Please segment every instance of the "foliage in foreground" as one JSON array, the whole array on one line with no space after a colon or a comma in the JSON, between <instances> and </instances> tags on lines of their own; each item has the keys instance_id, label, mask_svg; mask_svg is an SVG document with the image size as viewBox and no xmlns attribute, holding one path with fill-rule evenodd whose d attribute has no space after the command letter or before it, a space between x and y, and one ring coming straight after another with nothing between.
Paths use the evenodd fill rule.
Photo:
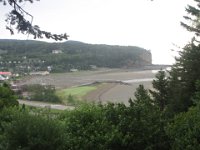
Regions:
<instances>
[{"instance_id":1,"label":"foliage in foreground","mask_svg":"<svg viewBox=\"0 0 200 150\"><path fill-rule=\"evenodd\" d=\"M192 99L196 105L195 107L190 107L190 109L186 112L179 113L168 126L167 129L167 133L171 140L171 144L173 149L179 150L186 149L186 150L191 149L200 149L200 140L199 142L200 136L200 127L199 129L200 123L200 81L197 81L196 84L196 91Z\"/></svg>"},{"instance_id":2,"label":"foliage in foreground","mask_svg":"<svg viewBox=\"0 0 200 150\"><path fill-rule=\"evenodd\" d=\"M6 83L5 83L1 85L0 83L0 110L4 108L4 107L8 107L18 105L17 98L14 93Z\"/></svg>"},{"instance_id":3,"label":"foliage in foreground","mask_svg":"<svg viewBox=\"0 0 200 150\"><path fill-rule=\"evenodd\" d=\"M0 120L1 124L0 137L1 141L0 145L0 149L5 150L14 150L18 149L23 150L36 150L34 149L41 150L47 150L63 149L63 137L61 125L62 124L58 123L56 119L42 113L39 113L31 114L31 112L17 108L14 108L10 109L4 109L0 114Z\"/></svg>"},{"instance_id":4,"label":"foliage in foreground","mask_svg":"<svg viewBox=\"0 0 200 150\"><path fill-rule=\"evenodd\" d=\"M106 105L85 104L71 111L66 111L55 114L47 111L31 110L23 107L9 108L4 108L0 113L0 150L11 150L18 149L25 150L39 149L37 150L54 149L71 149L75 150L82 149L103 149L130 149L139 150L144 149L148 150L161 149L198 149L200 146L199 139L199 118L200 110L199 101L200 93L199 82L197 82L196 87L197 91L193 97L193 101L198 105L186 112L178 114L175 118L169 118L165 116L167 109L161 109L160 104L157 100L150 96L149 92L141 84L138 88L135 94L135 99L129 101L129 106L122 104L116 104L110 103ZM159 83L159 80L154 80L154 83ZM155 92L159 93L159 87Z\"/></svg>"},{"instance_id":5,"label":"foliage in foreground","mask_svg":"<svg viewBox=\"0 0 200 150\"><path fill-rule=\"evenodd\" d=\"M0 134L1 140L1 148L10 150L15 149L69 149L93 149L95 146L95 149L134 149L138 150L143 149L168 149L169 145L168 138L165 133L164 129L162 116L158 107L153 104L147 92L142 85L140 86L136 94L136 98L134 101L130 100L130 107L123 104L115 104L111 103L106 105L102 105L86 104L74 110L62 112L61 114L46 114L39 112L35 112L22 109L4 109L0 114L1 130Z\"/></svg>"},{"instance_id":6,"label":"foliage in foreground","mask_svg":"<svg viewBox=\"0 0 200 150\"><path fill-rule=\"evenodd\" d=\"M196 107L190 108L191 109L187 112L182 113L175 117L173 123L169 124L168 128L167 129L168 136L170 137L171 141L172 149L177 150L196 150L200 149L200 140L199 142L200 136L200 127L199 129L200 123L200 116L199 118L200 112L200 106Z\"/></svg>"}]
</instances>

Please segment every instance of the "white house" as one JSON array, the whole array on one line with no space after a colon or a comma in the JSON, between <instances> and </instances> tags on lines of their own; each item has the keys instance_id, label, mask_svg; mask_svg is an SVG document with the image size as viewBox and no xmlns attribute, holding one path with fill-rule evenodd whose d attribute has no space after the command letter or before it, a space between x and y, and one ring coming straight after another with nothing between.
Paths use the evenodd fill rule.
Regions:
<instances>
[{"instance_id":1,"label":"white house","mask_svg":"<svg viewBox=\"0 0 200 150\"><path fill-rule=\"evenodd\" d=\"M64 52L61 50L52 50L52 54L60 54Z\"/></svg>"}]
</instances>

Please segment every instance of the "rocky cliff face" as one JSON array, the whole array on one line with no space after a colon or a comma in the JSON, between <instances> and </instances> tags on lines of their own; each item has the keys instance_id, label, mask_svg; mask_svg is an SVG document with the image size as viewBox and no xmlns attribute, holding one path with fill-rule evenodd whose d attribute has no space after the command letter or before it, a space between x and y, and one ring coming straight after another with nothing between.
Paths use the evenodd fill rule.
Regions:
<instances>
[{"instance_id":1,"label":"rocky cliff face","mask_svg":"<svg viewBox=\"0 0 200 150\"><path fill-rule=\"evenodd\" d=\"M152 56L151 51L147 51L143 52L140 56L141 60L142 58L141 65L151 65L152 63Z\"/></svg>"}]
</instances>

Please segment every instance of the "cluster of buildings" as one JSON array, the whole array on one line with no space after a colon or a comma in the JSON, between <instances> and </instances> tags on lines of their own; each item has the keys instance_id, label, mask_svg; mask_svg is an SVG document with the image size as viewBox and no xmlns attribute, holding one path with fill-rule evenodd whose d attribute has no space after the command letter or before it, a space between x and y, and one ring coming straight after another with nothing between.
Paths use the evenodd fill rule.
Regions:
<instances>
[{"instance_id":1,"label":"cluster of buildings","mask_svg":"<svg viewBox=\"0 0 200 150\"><path fill-rule=\"evenodd\" d=\"M0 72L0 81L4 81L9 79L12 75L12 73L10 72Z\"/></svg>"}]
</instances>

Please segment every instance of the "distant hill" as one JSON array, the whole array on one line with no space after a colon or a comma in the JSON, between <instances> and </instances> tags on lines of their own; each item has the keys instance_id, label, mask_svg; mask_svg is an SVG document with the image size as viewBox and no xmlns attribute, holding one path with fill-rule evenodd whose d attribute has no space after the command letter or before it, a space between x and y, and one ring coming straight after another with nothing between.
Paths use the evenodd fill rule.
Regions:
<instances>
[{"instance_id":1,"label":"distant hill","mask_svg":"<svg viewBox=\"0 0 200 150\"><path fill-rule=\"evenodd\" d=\"M69 41L61 43L50 43L38 41L26 40L10 40L0 39L0 65L1 63L0 70L7 70L17 72L25 72L36 71L49 70L53 72L66 72L72 69L84 70L88 70L97 67L120 68L134 67L138 67L152 64L152 59L151 52L145 49L139 47L133 46L115 46L99 44L89 44L77 41Z\"/></svg>"}]
</instances>

